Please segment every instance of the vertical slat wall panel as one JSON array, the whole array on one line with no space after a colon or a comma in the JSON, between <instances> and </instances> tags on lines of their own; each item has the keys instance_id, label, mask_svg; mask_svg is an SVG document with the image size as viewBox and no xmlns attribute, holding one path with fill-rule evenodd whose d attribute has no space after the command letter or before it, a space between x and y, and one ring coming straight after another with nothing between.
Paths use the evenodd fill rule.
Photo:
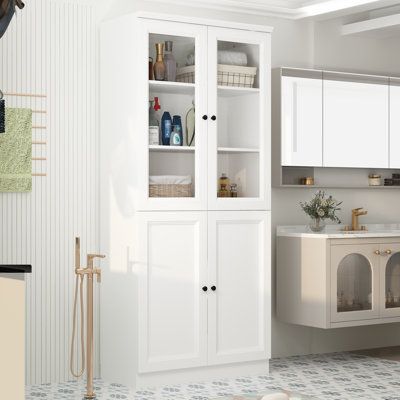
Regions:
<instances>
[{"instance_id":1,"label":"vertical slat wall panel","mask_svg":"<svg viewBox=\"0 0 400 400\"><path fill-rule=\"evenodd\" d=\"M47 177L34 177L32 193L27 194L11 193L0 193L0 263L32 263L33 273L27 276L26 367L27 384L63 381L71 379L69 371L69 346L71 335L74 280L73 264L74 260L74 236L81 235L82 263L87 252L98 251L98 158L96 65L96 24L93 3L61 0L31 0L12 22L9 29L0 41L0 88L7 92L42 93L47 95L47 99L7 98L7 105L47 110L47 114L34 114L34 124L47 126L46 130L34 130L32 139L48 141L46 146L33 146L33 156L38 157L47 157L47 161L33 161L33 171L47 173ZM96 349L98 354L98 324L96 325Z\"/></svg>"}]
</instances>

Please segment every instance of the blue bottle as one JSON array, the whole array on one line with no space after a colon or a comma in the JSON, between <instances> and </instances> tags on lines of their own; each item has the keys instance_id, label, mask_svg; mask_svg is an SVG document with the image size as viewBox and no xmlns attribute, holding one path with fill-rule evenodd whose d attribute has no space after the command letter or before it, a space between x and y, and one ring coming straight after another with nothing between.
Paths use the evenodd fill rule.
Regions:
<instances>
[{"instance_id":1,"label":"blue bottle","mask_svg":"<svg viewBox=\"0 0 400 400\"><path fill-rule=\"evenodd\" d=\"M169 112L165 111L163 114L161 122L161 137L162 145L169 145L170 143L170 138L172 131L172 121L171 116Z\"/></svg>"},{"instance_id":2,"label":"blue bottle","mask_svg":"<svg viewBox=\"0 0 400 400\"><path fill-rule=\"evenodd\" d=\"M172 125L175 126L179 126L180 141L180 145L183 145L183 129L182 125L181 116L177 115L175 115L173 116Z\"/></svg>"}]
</instances>

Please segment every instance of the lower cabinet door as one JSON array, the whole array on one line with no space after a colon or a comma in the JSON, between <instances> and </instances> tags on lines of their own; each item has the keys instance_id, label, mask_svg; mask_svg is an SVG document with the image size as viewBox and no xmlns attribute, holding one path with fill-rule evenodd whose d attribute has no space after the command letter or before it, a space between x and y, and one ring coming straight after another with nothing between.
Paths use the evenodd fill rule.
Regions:
<instances>
[{"instance_id":1,"label":"lower cabinet door","mask_svg":"<svg viewBox=\"0 0 400 400\"><path fill-rule=\"evenodd\" d=\"M331 246L331 322L340 322L366 320L371 319L378 318L380 314L380 298L379 294L380 290L379 280L380 276L380 244L351 244L349 245L337 245Z\"/></svg>"},{"instance_id":2,"label":"lower cabinet door","mask_svg":"<svg viewBox=\"0 0 400 400\"><path fill-rule=\"evenodd\" d=\"M270 352L270 329L267 330L266 321L270 321L270 286L271 282L270 271L270 212L248 211L232 212L228 211L208 212L208 254L209 276L208 315L208 361L210 365L267 359Z\"/></svg>"},{"instance_id":3,"label":"lower cabinet door","mask_svg":"<svg viewBox=\"0 0 400 400\"><path fill-rule=\"evenodd\" d=\"M207 284L207 212L145 212L140 214L138 225L138 239L139 297L138 301L139 323L139 372L148 372L202 366L207 364L207 293L201 289Z\"/></svg>"},{"instance_id":4,"label":"lower cabinet door","mask_svg":"<svg viewBox=\"0 0 400 400\"><path fill-rule=\"evenodd\" d=\"M400 317L400 243L389 243L380 246L380 261L381 267L380 288L381 317Z\"/></svg>"}]
</instances>

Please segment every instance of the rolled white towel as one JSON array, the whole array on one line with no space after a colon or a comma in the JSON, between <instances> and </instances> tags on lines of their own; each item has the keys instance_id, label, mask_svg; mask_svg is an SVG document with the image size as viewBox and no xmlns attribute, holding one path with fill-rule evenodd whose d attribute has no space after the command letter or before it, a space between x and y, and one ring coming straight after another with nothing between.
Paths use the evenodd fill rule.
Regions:
<instances>
[{"instance_id":1,"label":"rolled white towel","mask_svg":"<svg viewBox=\"0 0 400 400\"><path fill-rule=\"evenodd\" d=\"M192 183L192 179L190 175L188 176L163 175L165 176L150 176L149 179L149 184L190 184Z\"/></svg>"},{"instance_id":2,"label":"rolled white towel","mask_svg":"<svg viewBox=\"0 0 400 400\"><path fill-rule=\"evenodd\" d=\"M243 66L247 66L248 64L247 54L243 52L238 51L222 50L218 50L218 64L230 65ZM195 65L195 56L193 52L187 56L186 61L186 66Z\"/></svg>"},{"instance_id":3,"label":"rolled white towel","mask_svg":"<svg viewBox=\"0 0 400 400\"><path fill-rule=\"evenodd\" d=\"M270 394L264 395L261 400L290 400L290 399L288 395L284 393L272 393Z\"/></svg>"}]
</instances>

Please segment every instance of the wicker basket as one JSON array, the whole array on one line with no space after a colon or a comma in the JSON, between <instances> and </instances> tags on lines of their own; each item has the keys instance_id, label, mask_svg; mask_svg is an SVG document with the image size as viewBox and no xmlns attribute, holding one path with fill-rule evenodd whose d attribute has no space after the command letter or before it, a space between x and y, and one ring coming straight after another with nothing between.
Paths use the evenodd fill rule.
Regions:
<instances>
[{"instance_id":1,"label":"wicker basket","mask_svg":"<svg viewBox=\"0 0 400 400\"><path fill-rule=\"evenodd\" d=\"M217 75L218 85L224 86L241 87L245 87L252 88L254 84L255 77L257 73L257 67L248 67L229 65L218 64L218 70ZM176 80L179 82L190 83L195 83L195 66L186 66L188 67L179 68L177 72L177 76Z\"/></svg>"},{"instance_id":2,"label":"wicker basket","mask_svg":"<svg viewBox=\"0 0 400 400\"><path fill-rule=\"evenodd\" d=\"M149 184L149 197L192 197L192 184Z\"/></svg>"}]
</instances>

